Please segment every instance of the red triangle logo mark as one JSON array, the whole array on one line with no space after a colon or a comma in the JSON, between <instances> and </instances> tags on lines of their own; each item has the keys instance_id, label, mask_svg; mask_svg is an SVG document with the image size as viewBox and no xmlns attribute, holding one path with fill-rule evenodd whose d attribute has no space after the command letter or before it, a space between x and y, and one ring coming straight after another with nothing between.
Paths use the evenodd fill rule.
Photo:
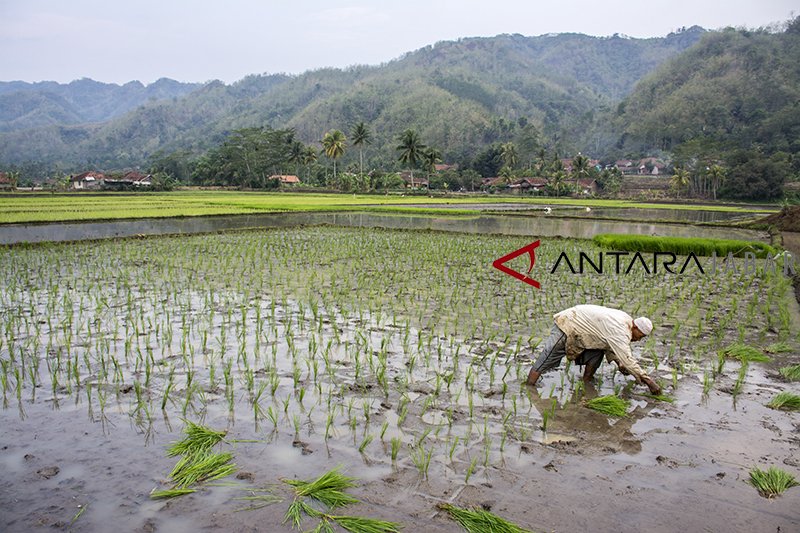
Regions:
<instances>
[{"instance_id":1,"label":"red triangle logo mark","mask_svg":"<svg viewBox=\"0 0 800 533\"><path fill-rule=\"evenodd\" d=\"M530 273L535 263L535 249L540 245L540 241L538 240L493 261L493 267L517 279L538 289L541 288L540 283L529 276ZM512 269L504 264L526 253L529 253L530 265L525 275Z\"/></svg>"}]
</instances>

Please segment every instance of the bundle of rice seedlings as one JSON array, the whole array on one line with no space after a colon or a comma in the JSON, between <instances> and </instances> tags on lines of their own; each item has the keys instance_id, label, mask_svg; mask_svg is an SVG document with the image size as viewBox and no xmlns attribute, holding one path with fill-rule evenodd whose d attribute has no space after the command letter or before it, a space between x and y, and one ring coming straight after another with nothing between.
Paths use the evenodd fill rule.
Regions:
<instances>
[{"instance_id":1,"label":"bundle of rice seedlings","mask_svg":"<svg viewBox=\"0 0 800 533\"><path fill-rule=\"evenodd\" d=\"M184 430L186 436L183 440L175 442L168 450L167 454L169 457L200 452L204 452L209 450L226 436L227 431L216 431L204 426L186 420Z\"/></svg>"},{"instance_id":2,"label":"bundle of rice seedlings","mask_svg":"<svg viewBox=\"0 0 800 533\"><path fill-rule=\"evenodd\" d=\"M171 473L170 477L179 488L185 488L193 484L218 479L230 475L236 471L236 465L230 462L233 457L231 453L226 452L222 453L197 453L185 456L181 459Z\"/></svg>"},{"instance_id":3,"label":"bundle of rice seedlings","mask_svg":"<svg viewBox=\"0 0 800 533\"><path fill-rule=\"evenodd\" d=\"M779 371L782 376L789 381L800 381L800 364L796 365L790 366L780 368Z\"/></svg>"},{"instance_id":4,"label":"bundle of rice seedlings","mask_svg":"<svg viewBox=\"0 0 800 533\"><path fill-rule=\"evenodd\" d=\"M470 509L462 508L449 504L438 504L439 509L447 511L451 518L461 525L468 533L483 533L487 532L498 533L531 533L531 532L488 511L476 508Z\"/></svg>"},{"instance_id":5,"label":"bundle of rice seedlings","mask_svg":"<svg viewBox=\"0 0 800 533\"><path fill-rule=\"evenodd\" d=\"M152 499L168 499L189 494L196 492L196 489L180 488L182 489L152 490L149 496Z\"/></svg>"},{"instance_id":6,"label":"bundle of rice seedlings","mask_svg":"<svg viewBox=\"0 0 800 533\"><path fill-rule=\"evenodd\" d=\"M612 417L616 417L620 418L626 416L629 405L629 401L622 399L617 396L612 394L591 399L585 402L587 407Z\"/></svg>"},{"instance_id":7,"label":"bundle of rice seedlings","mask_svg":"<svg viewBox=\"0 0 800 533\"><path fill-rule=\"evenodd\" d=\"M756 467L751 470L749 482L758 490L761 495L767 498L772 498L779 495L787 489L791 487L800 485L795 479L794 476L780 469L773 467L769 467L765 472Z\"/></svg>"},{"instance_id":8,"label":"bundle of rice seedlings","mask_svg":"<svg viewBox=\"0 0 800 533\"><path fill-rule=\"evenodd\" d=\"M306 502L306 498L316 501L328 510L359 502L359 500L344 492L348 488L354 487L356 479L345 475L340 472L340 467L336 467L312 481L283 479L284 483L293 487L295 495L284 517L284 523L290 522L295 529L300 529L303 515L320 520L317 525L312 531L318 533L333 533L332 524L336 524L345 530L354 533L397 533L402 526L397 523L366 517L329 514L313 507Z\"/></svg>"},{"instance_id":9,"label":"bundle of rice seedlings","mask_svg":"<svg viewBox=\"0 0 800 533\"><path fill-rule=\"evenodd\" d=\"M765 352L770 353L783 353L790 352L793 350L791 346L787 342L782 341L771 344L765 348Z\"/></svg>"},{"instance_id":10,"label":"bundle of rice seedlings","mask_svg":"<svg viewBox=\"0 0 800 533\"><path fill-rule=\"evenodd\" d=\"M769 408L789 411L795 411L800 410L800 395L785 391L776 395L767 405Z\"/></svg>"},{"instance_id":11,"label":"bundle of rice seedlings","mask_svg":"<svg viewBox=\"0 0 800 533\"><path fill-rule=\"evenodd\" d=\"M344 506L353 503L358 503L359 500L342 491L348 488L355 487L355 478L344 475L340 471L340 467L337 467L325 473L315 480L311 481L283 479L285 483L293 487L296 495L296 499L307 497L313 499L330 508L334 508Z\"/></svg>"},{"instance_id":12,"label":"bundle of rice seedlings","mask_svg":"<svg viewBox=\"0 0 800 533\"><path fill-rule=\"evenodd\" d=\"M397 523L367 517L355 516L347 516L325 515L325 519L319 524L326 524L330 527L327 520L332 521L347 531L354 533L397 533L402 526ZM330 529L323 529L323 531L333 531L331 527Z\"/></svg>"},{"instance_id":13,"label":"bundle of rice seedlings","mask_svg":"<svg viewBox=\"0 0 800 533\"><path fill-rule=\"evenodd\" d=\"M769 362L771 358L758 349L754 347L740 343L735 343L723 349L721 353L727 357L732 357L738 359L743 363L748 362Z\"/></svg>"}]
</instances>

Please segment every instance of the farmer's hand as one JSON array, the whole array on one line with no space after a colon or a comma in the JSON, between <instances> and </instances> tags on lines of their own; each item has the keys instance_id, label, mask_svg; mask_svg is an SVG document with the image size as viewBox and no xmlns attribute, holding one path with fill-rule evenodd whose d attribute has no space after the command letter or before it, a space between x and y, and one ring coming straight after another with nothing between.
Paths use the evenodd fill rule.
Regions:
<instances>
[{"instance_id":1,"label":"farmer's hand","mask_svg":"<svg viewBox=\"0 0 800 533\"><path fill-rule=\"evenodd\" d=\"M659 395L663 392L660 387L652 378L646 376L642 378L642 382L647 385L652 395Z\"/></svg>"}]
</instances>

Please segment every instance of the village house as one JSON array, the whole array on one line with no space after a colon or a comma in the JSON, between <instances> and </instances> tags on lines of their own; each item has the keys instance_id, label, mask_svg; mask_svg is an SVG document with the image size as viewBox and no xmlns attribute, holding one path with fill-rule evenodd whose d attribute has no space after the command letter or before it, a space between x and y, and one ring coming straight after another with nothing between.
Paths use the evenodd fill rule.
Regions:
<instances>
[{"instance_id":1,"label":"village house","mask_svg":"<svg viewBox=\"0 0 800 533\"><path fill-rule=\"evenodd\" d=\"M300 179L295 175L272 175L269 180L273 180L277 179L283 185L291 185L300 184Z\"/></svg>"},{"instance_id":2,"label":"village house","mask_svg":"<svg viewBox=\"0 0 800 533\"><path fill-rule=\"evenodd\" d=\"M577 181L579 189L581 195L596 195L599 191L599 187L595 179L581 179Z\"/></svg>"},{"instance_id":3,"label":"village house","mask_svg":"<svg viewBox=\"0 0 800 533\"><path fill-rule=\"evenodd\" d=\"M131 171L119 178L114 178L106 177L103 181L103 188L110 190L129 190L134 188L149 187L152 185L152 176L146 173L146 175L136 171Z\"/></svg>"},{"instance_id":4,"label":"village house","mask_svg":"<svg viewBox=\"0 0 800 533\"><path fill-rule=\"evenodd\" d=\"M6 173L0 171L0 190L11 190L16 187L13 179Z\"/></svg>"},{"instance_id":5,"label":"village house","mask_svg":"<svg viewBox=\"0 0 800 533\"><path fill-rule=\"evenodd\" d=\"M419 175L413 176L413 183L412 180L412 173L409 171L402 171L400 175L404 182L404 186L407 188L428 188L429 184L428 179Z\"/></svg>"},{"instance_id":6,"label":"village house","mask_svg":"<svg viewBox=\"0 0 800 533\"><path fill-rule=\"evenodd\" d=\"M82 190L99 189L104 186L106 178L104 174L98 172L90 171L81 174L70 176L70 180L71 188L77 190Z\"/></svg>"},{"instance_id":7,"label":"village house","mask_svg":"<svg viewBox=\"0 0 800 533\"><path fill-rule=\"evenodd\" d=\"M148 187L152 185L152 175L148 174L143 174L139 172L133 171L126 174L122 177L122 181L128 181L135 187Z\"/></svg>"}]
</instances>

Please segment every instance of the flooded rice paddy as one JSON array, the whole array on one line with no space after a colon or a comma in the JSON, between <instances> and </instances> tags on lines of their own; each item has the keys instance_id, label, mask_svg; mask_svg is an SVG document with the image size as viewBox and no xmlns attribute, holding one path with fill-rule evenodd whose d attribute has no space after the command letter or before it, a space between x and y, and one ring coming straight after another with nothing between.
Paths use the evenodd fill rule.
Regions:
<instances>
[{"instance_id":1,"label":"flooded rice paddy","mask_svg":"<svg viewBox=\"0 0 800 533\"><path fill-rule=\"evenodd\" d=\"M279 478L311 478L339 464L359 480L357 513L402 522L408 531L460 531L435 506L443 502L482 506L535 531L798 530L798 488L768 502L745 482L750 468L776 465L798 474L799 416L764 406L778 391L798 388L781 380L776 368L798 362L798 312L790 280L779 273L737 271L650 275L638 268L625 275L538 271L539 291L490 267L493 260L530 242L531 238L366 228L304 227L203 235L18 246L0 249L0 353L2 396L0 529L18 532L38 529L172 531L205 529L291 531L283 521L284 504L242 511L241 495L278 483ZM657 402L606 362L592 385L583 385L577 367L546 374L535 389L524 384L536 346L551 328L553 314L580 302L606 305L653 318L655 331L633 351L675 402ZM174 460L166 457L166 446L179 439L184 419L225 430L239 472L225 483L170 501L149 500L150 490L164 487ZM612 419L584 407L584 399L613 392L632 401L627 418ZM769 363L743 363L720 356L720 349L737 342L759 347L780 346ZM537 249L537 264L553 264L560 251L598 253L589 241L550 239Z\"/></svg>"}]
</instances>

